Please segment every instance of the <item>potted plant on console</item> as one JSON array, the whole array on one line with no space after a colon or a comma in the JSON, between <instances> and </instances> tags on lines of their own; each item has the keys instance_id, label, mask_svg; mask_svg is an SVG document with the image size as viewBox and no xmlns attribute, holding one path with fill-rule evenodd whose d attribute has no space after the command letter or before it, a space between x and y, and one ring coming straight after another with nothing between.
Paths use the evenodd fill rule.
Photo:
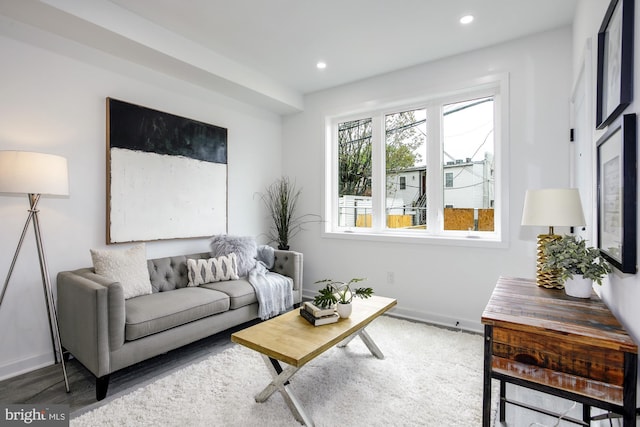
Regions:
<instances>
[{"instance_id":1,"label":"potted plant on console","mask_svg":"<svg viewBox=\"0 0 640 427\"><path fill-rule=\"evenodd\" d=\"M543 271L557 272L559 284L565 284L565 291L568 295L581 298L589 298L591 294L593 281L601 286L603 278L613 270L597 248L587 246L585 240L574 235L565 235L558 239L547 243L543 249L546 259L543 265Z\"/></svg>"},{"instance_id":2,"label":"potted plant on console","mask_svg":"<svg viewBox=\"0 0 640 427\"><path fill-rule=\"evenodd\" d=\"M319 294L313 300L314 305L324 308L328 308L335 305L337 311L341 318L348 318L352 311L352 307L351 303L354 297L366 299L373 295L373 289L370 287L362 287L351 289L351 286L355 283L361 282L367 279L363 278L353 278L346 283L329 279L320 280L314 283L326 283L325 287L319 290Z\"/></svg>"}]
</instances>

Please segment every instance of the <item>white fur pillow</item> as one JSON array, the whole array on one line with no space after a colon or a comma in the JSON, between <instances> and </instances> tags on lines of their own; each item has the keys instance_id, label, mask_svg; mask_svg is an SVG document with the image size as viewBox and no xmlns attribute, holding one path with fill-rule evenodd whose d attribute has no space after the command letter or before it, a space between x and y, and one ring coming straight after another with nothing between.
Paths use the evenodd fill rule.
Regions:
<instances>
[{"instance_id":1,"label":"white fur pillow","mask_svg":"<svg viewBox=\"0 0 640 427\"><path fill-rule=\"evenodd\" d=\"M235 280L239 279L237 271L237 258L235 252L228 255L215 258L205 259L187 259L188 278L189 280L188 286L198 286L202 284L230 280Z\"/></svg>"},{"instance_id":2,"label":"white fur pillow","mask_svg":"<svg viewBox=\"0 0 640 427\"><path fill-rule=\"evenodd\" d=\"M210 245L212 257L216 257L223 256L235 253L237 257L237 274L241 277L246 276L256 266L257 244L254 238L250 237L242 237L226 235L217 235L213 237Z\"/></svg>"},{"instance_id":3,"label":"white fur pillow","mask_svg":"<svg viewBox=\"0 0 640 427\"><path fill-rule=\"evenodd\" d=\"M104 250L90 249L95 273L121 283L125 299L152 293L152 286L150 280L146 257L146 252L144 242L125 250Z\"/></svg>"}]
</instances>

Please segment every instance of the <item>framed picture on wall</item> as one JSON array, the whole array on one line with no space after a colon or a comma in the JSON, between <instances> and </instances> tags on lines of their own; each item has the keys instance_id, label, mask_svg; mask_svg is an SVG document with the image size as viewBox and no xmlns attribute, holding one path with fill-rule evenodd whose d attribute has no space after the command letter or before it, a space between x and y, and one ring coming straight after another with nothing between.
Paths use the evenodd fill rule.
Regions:
<instances>
[{"instance_id":1,"label":"framed picture on wall","mask_svg":"<svg viewBox=\"0 0 640 427\"><path fill-rule=\"evenodd\" d=\"M633 76L634 0L611 0L598 34L597 86L596 129L601 129L607 126L616 119L631 101L633 94Z\"/></svg>"},{"instance_id":2,"label":"framed picture on wall","mask_svg":"<svg viewBox=\"0 0 640 427\"><path fill-rule=\"evenodd\" d=\"M227 129L107 97L107 244L115 243L201 237L227 233Z\"/></svg>"},{"instance_id":3,"label":"framed picture on wall","mask_svg":"<svg viewBox=\"0 0 640 427\"><path fill-rule=\"evenodd\" d=\"M598 221L597 225L598 247L605 258L615 267L625 273L636 273L636 232L637 228L636 211L637 170L636 163L636 114L627 114L612 124L604 135L597 141L597 211Z\"/></svg>"}]
</instances>

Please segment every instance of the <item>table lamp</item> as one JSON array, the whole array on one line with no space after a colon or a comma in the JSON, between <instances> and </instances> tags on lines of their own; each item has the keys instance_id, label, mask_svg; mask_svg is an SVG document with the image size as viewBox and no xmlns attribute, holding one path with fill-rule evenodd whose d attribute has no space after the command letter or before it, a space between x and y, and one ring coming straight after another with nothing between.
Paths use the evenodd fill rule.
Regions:
<instances>
[{"instance_id":1,"label":"table lamp","mask_svg":"<svg viewBox=\"0 0 640 427\"><path fill-rule=\"evenodd\" d=\"M47 309L55 362L61 361L66 391L69 392L69 387L60 338L57 316L40 229L37 205L41 195L66 196L69 194L68 187L68 179L67 162L65 158L48 154L20 151L2 151L0 153L0 193L19 194L27 194L30 206L29 213L26 221L10 267L0 295L0 307L4 299L8 284L30 223L33 223L43 285L45 300Z\"/></svg>"},{"instance_id":2,"label":"table lamp","mask_svg":"<svg viewBox=\"0 0 640 427\"><path fill-rule=\"evenodd\" d=\"M558 279L558 274L552 271L543 271L545 259L544 246L548 243L561 237L554 234L554 226L585 226L585 220L578 190L574 188L568 189L549 189L527 190L525 197L522 219L521 224L528 226L549 226L548 234L538 234L537 253L537 267L536 280L538 285L548 288L563 288Z\"/></svg>"}]
</instances>

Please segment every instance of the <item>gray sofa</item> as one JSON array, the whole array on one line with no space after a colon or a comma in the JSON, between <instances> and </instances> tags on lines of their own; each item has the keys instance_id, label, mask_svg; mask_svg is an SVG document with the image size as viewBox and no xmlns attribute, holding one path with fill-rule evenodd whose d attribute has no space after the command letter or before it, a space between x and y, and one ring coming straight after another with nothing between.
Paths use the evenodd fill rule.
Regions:
<instances>
[{"instance_id":1,"label":"gray sofa","mask_svg":"<svg viewBox=\"0 0 640 427\"><path fill-rule=\"evenodd\" d=\"M258 318L258 304L253 286L243 276L238 280L216 282L188 288L186 259L210 259L210 252L191 255L161 258L147 261L153 293L124 300L122 285L97 274L89 267L57 274L58 310L60 334L63 347L96 376L96 399L101 400L106 397L110 374L131 365L241 324ZM302 254L294 251L275 250L275 262L271 271L293 278L293 303L300 304L302 297Z\"/></svg>"}]
</instances>

